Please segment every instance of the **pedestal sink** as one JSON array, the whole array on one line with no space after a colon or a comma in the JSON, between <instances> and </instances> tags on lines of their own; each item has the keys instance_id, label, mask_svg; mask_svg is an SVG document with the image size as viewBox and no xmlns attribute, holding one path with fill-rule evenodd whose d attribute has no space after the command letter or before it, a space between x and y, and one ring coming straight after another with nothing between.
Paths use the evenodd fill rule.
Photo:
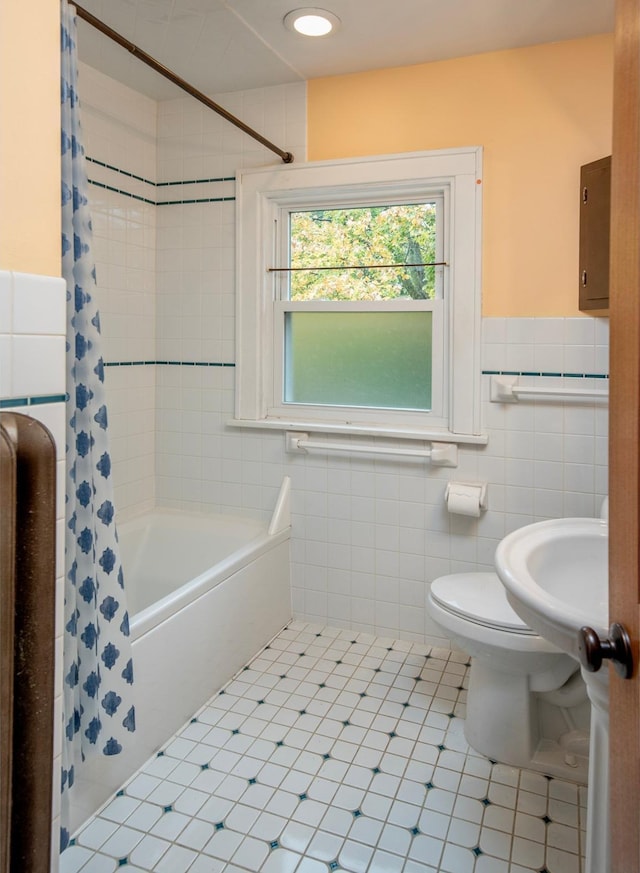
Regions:
<instances>
[{"instance_id":1,"label":"pedestal sink","mask_svg":"<svg viewBox=\"0 0 640 873\"><path fill-rule=\"evenodd\" d=\"M568 518L542 522L526 526L506 536L497 547L495 560L497 572L506 589L508 599L514 609L531 628L579 661L578 634L583 625L591 627L604 639L608 633L608 524L601 519ZM608 708L608 668L593 674L582 668L591 705L590 759L589 763L586 873L609 873Z\"/></svg>"}]
</instances>

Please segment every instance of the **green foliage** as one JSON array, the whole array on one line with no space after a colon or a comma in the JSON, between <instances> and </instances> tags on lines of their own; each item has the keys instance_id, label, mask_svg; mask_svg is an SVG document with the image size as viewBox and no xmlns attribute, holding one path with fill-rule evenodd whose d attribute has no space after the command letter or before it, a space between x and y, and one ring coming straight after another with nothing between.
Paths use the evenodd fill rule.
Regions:
<instances>
[{"instance_id":1,"label":"green foliage","mask_svg":"<svg viewBox=\"0 0 640 873\"><path fill-rule=\"evenodd\" d=\"M290 300L364 300L375 301L400 298L433 299L435 288L435 268L409 265L435 261L436 207L434 203L292 212L290 242L291 267L345 267L331 270L307 270L291 273ZM399 265L389 268L370 268L376 264Z\"/></svg>"}]
</instances>

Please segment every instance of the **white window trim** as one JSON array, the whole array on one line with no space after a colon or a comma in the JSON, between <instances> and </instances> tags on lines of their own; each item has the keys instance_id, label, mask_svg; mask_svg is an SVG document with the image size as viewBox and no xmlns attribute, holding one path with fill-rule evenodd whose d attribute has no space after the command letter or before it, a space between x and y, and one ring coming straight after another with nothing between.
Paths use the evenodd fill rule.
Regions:
<instances>
[{"instance_id":1,"label":"white window trim","mask_svg":"<svg viewBox=\"0 0 640 873\"><path fill-rule=\"evenodd\" d=\"M237 179L236 408L231 424L238 426L355 434L468 443L486 443L480 428L480 295L481 271L482 151L480 147L454 149L292 165L239 172ZM341 421L331 420L323 407L278 410L278 416L268 412L278 405L273 399L274 369L274 283L268 268L276 262L275 235L272 224L280 208L308 204L311 195L335 206L337 196L364 185L368 186L367 196L377 199L401 195L403 190L415 197L417 188L444 190L449 198L448 253L447 324L449 356L445 404L448 422L436 424L424 413L417 424L416 415L382 410L374 417L355 410Z\"/></svg>"}]
</instances>

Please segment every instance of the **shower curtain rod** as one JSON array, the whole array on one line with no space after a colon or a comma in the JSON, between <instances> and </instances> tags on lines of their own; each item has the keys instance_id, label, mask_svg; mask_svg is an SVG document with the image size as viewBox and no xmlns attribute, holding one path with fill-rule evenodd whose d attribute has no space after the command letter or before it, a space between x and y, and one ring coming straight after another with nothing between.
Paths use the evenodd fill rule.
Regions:
<instances>
[{"instance_id":1,"label":"shower curtain rod","mask_svg":"<svg viewBox=\"0 0 640 873\"><path fill-rule=\"evenodd\" d=\"M214 111L280 157L284 163L291 163L294 159L293 154L278 147L208 97L185 80L163 65L150 55L82 7L77 4L73 3L79 18L83 20L127 50L143 62L206 106Z\"/></svg>"}]
</instances>

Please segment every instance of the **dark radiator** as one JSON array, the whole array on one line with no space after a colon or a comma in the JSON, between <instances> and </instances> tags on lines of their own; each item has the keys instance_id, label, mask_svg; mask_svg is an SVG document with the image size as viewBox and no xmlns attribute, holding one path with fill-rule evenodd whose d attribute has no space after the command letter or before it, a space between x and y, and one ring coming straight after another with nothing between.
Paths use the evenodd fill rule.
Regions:
<instances>
[{"instance_id":1,"label":"dark radiator","mask_svg":"<svg viewBox=\"0 0 640 873\"><path fill-rule=\"evenodd\" d=\"M49 873L51 852L54 670L55 598L55 444L48 430L37 420L20 414L0 413L0 838L0 873Z\"/></svg>"}]
</instances>

